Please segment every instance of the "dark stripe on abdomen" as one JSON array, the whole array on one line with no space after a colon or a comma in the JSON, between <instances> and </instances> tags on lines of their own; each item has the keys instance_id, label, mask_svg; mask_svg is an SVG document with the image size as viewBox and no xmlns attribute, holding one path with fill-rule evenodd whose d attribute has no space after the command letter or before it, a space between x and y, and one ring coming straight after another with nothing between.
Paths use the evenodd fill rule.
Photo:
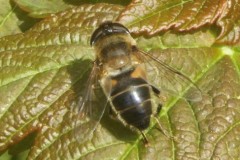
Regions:
<instances>
[{"instance_id":1,"label":"dark stripe on abdomen","mask_svg":"<svg viewBox=\"0 0 240 160\"><path fill-rule=\"evenodd\" d=\"M141 130L148 128L150 121L150 117L152 113L152 108L149 85L143 80L140 78L129 78L128 80L133 82L127 86L124 87L122 86L125 90L121 90L120 86L119 89L117 84L114 89L120 91L118 92L112 92L115 93L111 95L112 97L112 102L113 106L118 113L126 122L126 123L131 125Z\"/></svg>"}]
</instances>

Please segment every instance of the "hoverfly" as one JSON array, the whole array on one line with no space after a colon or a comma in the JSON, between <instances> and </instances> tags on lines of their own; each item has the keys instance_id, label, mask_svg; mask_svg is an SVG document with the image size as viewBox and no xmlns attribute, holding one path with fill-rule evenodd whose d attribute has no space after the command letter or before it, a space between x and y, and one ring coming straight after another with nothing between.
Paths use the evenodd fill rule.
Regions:
<instances>
[{"instance_id":1,"label":"hoverfly","mask_svg":"<svg viewBox=\"0 0 240 160\"><path fill-rule=\"evenodd\" d=\"M93 86L96 79L100 85L106 97L108 102L111 105L109 113L113 115L126 126L135 131L140 132L146 144L148 142L144 131L150 126L151 117L155 117L164 135L169 136L161 126L157 118L157 114L161 111L161 104L154 106L152 98L153 95L159 96L162 90L164 90L178 94L185 88L191 88L191 93L185 96L188 100L197 101L201 99L201 92L197 86L187 77L150 54L139 50L136 45L136 41L132 38L128 29L120 23L106 22L98 27L93 33L91 37L90 43L95 49L96 56L87 84L85 94L79 105L79 114L82 115L86 114L86 110L91 110L87 104L87 101L91 101ZM151 68L151 67L158 70L159 78L161 81L160 88L157 87L149 81L147 68ZM107 105L105 105L103 110L102 110L98 119L100 121ZM90 130L94 130L97 124L97 122Z\"/></svg>"}]
</instances>

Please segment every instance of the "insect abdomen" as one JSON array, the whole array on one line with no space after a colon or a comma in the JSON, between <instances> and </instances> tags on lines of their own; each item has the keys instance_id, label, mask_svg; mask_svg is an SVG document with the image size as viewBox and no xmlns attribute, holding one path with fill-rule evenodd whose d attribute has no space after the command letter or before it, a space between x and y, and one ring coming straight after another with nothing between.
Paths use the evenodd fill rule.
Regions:
<instances>
[{"instance_id":1,"label":"insect abdomen","mask_svg":"<svg viewBox=\"0 0 240 160\"><path fill-rule=\"evenodd\" d=\"M152 107L150 93L149 85L142 79L140 78L124 77L120 79L118 79L118 83L113 87L113 91L111 95L112 99L112 104L116 111L125 122L126 123L140 130L143 130L149 127L150 121L150 117L152 113Z\"/></svg>"}]
</instances>

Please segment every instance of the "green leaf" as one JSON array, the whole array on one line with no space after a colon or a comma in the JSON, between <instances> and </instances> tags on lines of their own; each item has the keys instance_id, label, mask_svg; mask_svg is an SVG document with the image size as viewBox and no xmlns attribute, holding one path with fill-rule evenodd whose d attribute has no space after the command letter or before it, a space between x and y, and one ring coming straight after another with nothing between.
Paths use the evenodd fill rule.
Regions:
<instances>
[{"instance_id":1,"label":"green leaf","mask_svg":"<svg viewBox=\"0 0 240 160\"><path fill-rule=\"evenodd\" d=\"M29 13L30 16L35 17L45 17L50 14L59 12L71 7L73 5L70 5L66 3L63 1L59 0L55 0L47 1L48 0L43 1L25 0L14 0L14 1L18 6L24 10Z\"/></svg>"},{"instance_id":2,"label":"green leaf","mask_svg":"<svg viewBox=\"0 0 240 160\"><path fill-rule=\"evenodd\" d=\"M0 8L1 8L0 13L0 37L17 34L17 33L21 33L27 30L31 27L34 26L32 25L40 20L37 19L33 19L28 16L27 15L24 11L20 10L20 9L16 4L11 1L7 2L3 0L1 0L0 3L1 3Z\"/></svg>"},{"instance_id":3,"label":"green leaf","mask_svg":"<svg viewBox=\"0 0 240 160\"><path fill-rule=\"evenodd\" d=\"M101 2L103 3L120 4L125 5L129 3L129 1L124 1L124 2L117 0L101 0L103 1L95 0L80 0L82 1L70 0L66 1L62 0L50 0L52 1L46 0L37 1L33 0L14 0L15 3L21 8L25 11L28 12L29 16L39 18L43 18L55 13L66 10L67 9L75 6L76 5L81 5L87 3L87 4L92 3L97 3Z\"/></svg>"},{"instance_id":4,"label":"green leaf","mask_svg":"<svg viewBox=\"0 0 240 160\"><path fill-rule=\"evenodd\" d=\"M16 5L11 6L11 4L10 3L6 3L6 1L2 0L0 2L1 6L0 4L0 37L2 37L6 35L14 34L19 33L21 32L20 27L19 29L18 24L20 23L20 19L19 21L14 13L14 10L16 10Z\"/></svg>"},{"instance_id":5,"label":"green leaf","mask_svg":"<svg viewBox=\"0 0 240 160\"><path fill-rule=\"evenodd\" d=\"M226 16L218 12L228 3L223 0L218 3L206 1L200 9L198 1L153 1L134 1L126 7L118 5L98 3L94 4L87 4L54 14L43 20L25 33L7 36L0 39L0 153L7 152L14 155L24 143L28 159L136 159L239 159L240 112L239 108L240 102L240 74L239 39L237 33L237 23L231 20L238 19L238 5L228 9L235 13ZM150 145L146 147L142 140L142 136L132 131L117 121L112 120L106 112L93 134L89 136L88 128L93 121L84 121L78 119L77 105L79 100L79 96L85 94L84 90L94 58L94 50L90 47L89 40L92 33L101 22L118 20L129 27L141 50L148 51L155 56L190 78L202 90L202 101L193 102L177 97L168 97L159 116L161 124L175 139L170 139L162 134L154 120L145 132ZM100 110L104 103L104 96L101 90L96 90L97 102L94 107ZM189 16L175 17L175 21L169 21L172 15L180 12L195 15L193 19ZM214 31L220 23L223 30L215 32ZM233 32L236 35L234 41L230 38ZM159 84L160 77L154 82ZM234 48L226 44L235 45ZM31 138L35 138L32 144ZM228 13L225 9L224 13Z\"/></svg>"}]
</instances>

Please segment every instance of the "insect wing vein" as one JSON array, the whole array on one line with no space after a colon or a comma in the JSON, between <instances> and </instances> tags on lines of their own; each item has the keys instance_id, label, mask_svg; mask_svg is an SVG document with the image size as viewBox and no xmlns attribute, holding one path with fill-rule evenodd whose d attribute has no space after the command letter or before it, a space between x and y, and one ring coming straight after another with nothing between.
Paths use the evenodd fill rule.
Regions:
<instances>
[{"instance_id":1,"label":"insect wing vein","mask_svg":"<svg viewBox=\"0 0 240 160\"><path fill-rule=\"evenodd\" d=\"M187 100L194 101L199 101L202 99L202 95L201 91L195 83L189 78L180 72L168 65L158 58L155 57L149 53L141 51L138 51L138 53L136 53L144 64L146 68L147 72L149 76L149 80L151 80L152 84L153 85L160 89L160 90L173 95L186 98Z\"/></svg>"},{"instance_id":2,"label":"insect wing vein","mask_svg":"<svg viewBox=\"0 0 240 160\"><path fill-rule=\"evenodd\" d=\"M81 144L90 139L98 125L105 111L106 105L107 107L107 102L102 106L105 108L99 107L97 106L100 105L96 103L96 98L94 94L94 85L97 86L99 85L97 79L98 81L98 68L96 63L95 61L92 69L89 75L86 86L82 94L84 95L79 97L79 101L77 105L77 109L76 109L78 113L76 120L75 119L74 136Z\"/></svg>"}]
</instances>

